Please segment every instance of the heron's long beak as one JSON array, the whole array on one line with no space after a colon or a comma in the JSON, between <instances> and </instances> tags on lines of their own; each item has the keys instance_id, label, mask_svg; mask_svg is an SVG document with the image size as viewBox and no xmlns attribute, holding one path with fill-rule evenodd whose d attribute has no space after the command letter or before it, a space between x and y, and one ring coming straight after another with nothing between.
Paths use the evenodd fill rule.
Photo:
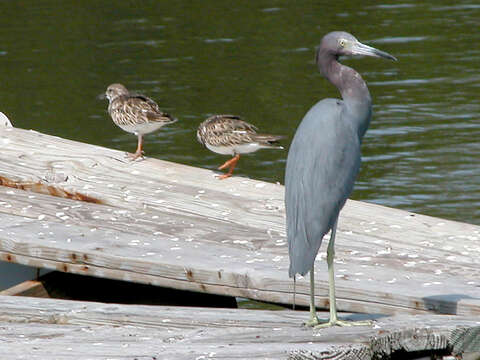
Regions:
<instances>
[{"instance_id":1,"label":"heron's long beak","mask_svg":"<svg viewBox=\"0 0 480 360\"><path fill-rule=\"evenodd\" d=\"M99 100L103 100L106 99L106 94L104 93L100 93L102 94L97 95L97 97L95 97Z\"/></svg>"},{"instance_id":2,"label":"heron's long beak","mask_svg":"<svg viewBox=\"0 0 480 360\"><path fill-rule=\"evenodd\" d=\"M380 57L395 61L397 61L397 59L393 56L386 52L382 51L370 46L363 44L359 42L356 42L352 44L351 50L353 55L362 55L376 57Z\"/></svg>"}]
</instances>

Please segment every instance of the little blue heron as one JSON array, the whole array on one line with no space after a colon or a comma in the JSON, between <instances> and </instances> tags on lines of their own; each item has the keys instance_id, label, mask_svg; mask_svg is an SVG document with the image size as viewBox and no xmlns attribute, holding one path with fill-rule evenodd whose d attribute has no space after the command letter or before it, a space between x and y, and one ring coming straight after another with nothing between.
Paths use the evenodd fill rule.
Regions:
<instances>
[{"instance_id":1,"label":"little blue heron","mask_svg":"<svg viewBox=\"0 0 480 360\"><path fill-rule=\"evenodd\" d=\"M310 270L310 319L306 325L322 327L336 325L344 326L360 324L338 320L336 308L333 261L334 257L334 244L339 213L353 189L355 180L360 168L361 158L361 143L370 121L372 109L370 93L362 77L353 69L338 62L339 56L363 55L397 60L392 55L361 43L351 34L344 32L331 32L323 37L316 54L316 61L320 71L340 92L343 100L329 98L320 101L309 110L298 127L288 153L285 180L285 196L287 233L290 259L289 277L295 277L297 273L304 275ZM321 324L317 318L314 299L314 262L323 238L331 229L331 235L327 250L327 258L329 281L330 321Z\"/></svg>"},{"instance_id":2,"label":"little blue heron","mask_svg":"<svg viewBox=\"0 0 480 360\"><path fill-rule=\"evenodd\" d=\"M171 124L177 120L171 117L168 113L162 112L156 102L146 96L135 94L131 94L123 84L112 84L107 87L106 93L101 97L106 97L109 101L108 111L114 123L125 131L137 135L138 139L138 143L136 153L127 155L133 160L137 159L143 155L143 135L157 130L167 124Z\"/></svg>"},{"instance_id":3,"label":"little blue heron","mask_svg":"<svg viewBox=\"0 0 480 360\"><path fill-rule=\"evenodd\" d=\"M220 180L225 179L231 176L236 165L240 158L240 154L251 153L263 148L278 149L284 149L277 142L284 137L279 135L257 134L257 127L240 119L240 117L233 115L213 115L200 124L197 131L197 137L198 141L210 150L216 153L233 156L233 158L228 160L217 169L222 170L228 167L228 172L218 177Z\"/></svg>"}]
</instances>

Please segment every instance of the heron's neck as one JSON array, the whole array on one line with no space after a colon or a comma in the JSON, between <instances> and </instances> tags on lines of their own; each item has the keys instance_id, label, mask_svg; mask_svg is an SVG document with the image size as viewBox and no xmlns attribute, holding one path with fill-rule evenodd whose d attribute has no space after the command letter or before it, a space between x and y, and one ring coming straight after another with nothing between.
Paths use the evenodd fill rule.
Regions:
<instances>
[{"instance_id":1,"label":"heron's neck","mask_svg":"<svg viewBox=\"0 0 480 360\"><path fill-rule=\"evenodd\" d=\"M348 118L355 119L360 139L362 138L368 127L371 115L371 97L367 85L358 72L353 69L338 62L335 56L329 55L327 56L320 56L320 60L318 63L320 72L340 91L343 100L348 111L355 115Z\"/></svg>"}]
</instances>

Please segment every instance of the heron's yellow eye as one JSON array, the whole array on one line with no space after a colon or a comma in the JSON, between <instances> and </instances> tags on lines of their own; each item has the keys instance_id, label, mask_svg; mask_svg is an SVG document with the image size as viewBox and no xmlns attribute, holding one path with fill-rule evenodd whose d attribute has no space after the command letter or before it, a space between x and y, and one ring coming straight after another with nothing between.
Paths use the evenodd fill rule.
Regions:
<instances>
[{"instance_id":1,"label":"heron's yellow eye","mask_svg":"<svg viewBox=\"0 0 480 360\"><path fill-rule=\"evenodd\" d=\"M339 41L339 45L342 47L344 47L346 42L344 39L342 39Z\"/></svg>"}]
</instances>

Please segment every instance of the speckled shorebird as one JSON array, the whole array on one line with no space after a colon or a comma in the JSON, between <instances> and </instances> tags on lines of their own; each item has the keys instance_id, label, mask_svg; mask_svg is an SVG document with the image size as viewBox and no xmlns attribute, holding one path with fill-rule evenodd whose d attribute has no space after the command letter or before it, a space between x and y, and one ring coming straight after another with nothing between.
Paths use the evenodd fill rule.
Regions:
<instances>
[{"instance_id":1,"label":"speckled shorebird","mask_svg":"<svg viewBox=\"0 0 480 360\"><path fill-rule=\"evenodd\" d=\"M145 96L137 94L130 94L124 85L116 83L109 85L106 91L105 96L109 101L108 111L114 123L125 131L134 134L138 136L138 144L136 152L128 155L133 161L143 155L143 135L157 130L163 126L175 122L177 119L172 118L169 114L162 112L156 102Z\"/></svg>"},{"instance_id":2,"label":"speckled shorebird","mask_svg":"<svg viewBox=\"0 0 480 360\"><path fill-rule=\"evenodd\" d=\"M283 149L283 147L278 145L278 140L282 139L283 136L263 134L257 134L257 128L253 125L241 120L240 117L232 115L215 115L210 117L200 124L197 131L197 137L198 141L210 150L216 153L233 156L233 158L227 161L217 169L222 170L229 167L228 172L220 176L219 179L224 179L231 176L236 165L240 158L240 154L251 153L263 148Z\"/></svg>"}]
</instances>

